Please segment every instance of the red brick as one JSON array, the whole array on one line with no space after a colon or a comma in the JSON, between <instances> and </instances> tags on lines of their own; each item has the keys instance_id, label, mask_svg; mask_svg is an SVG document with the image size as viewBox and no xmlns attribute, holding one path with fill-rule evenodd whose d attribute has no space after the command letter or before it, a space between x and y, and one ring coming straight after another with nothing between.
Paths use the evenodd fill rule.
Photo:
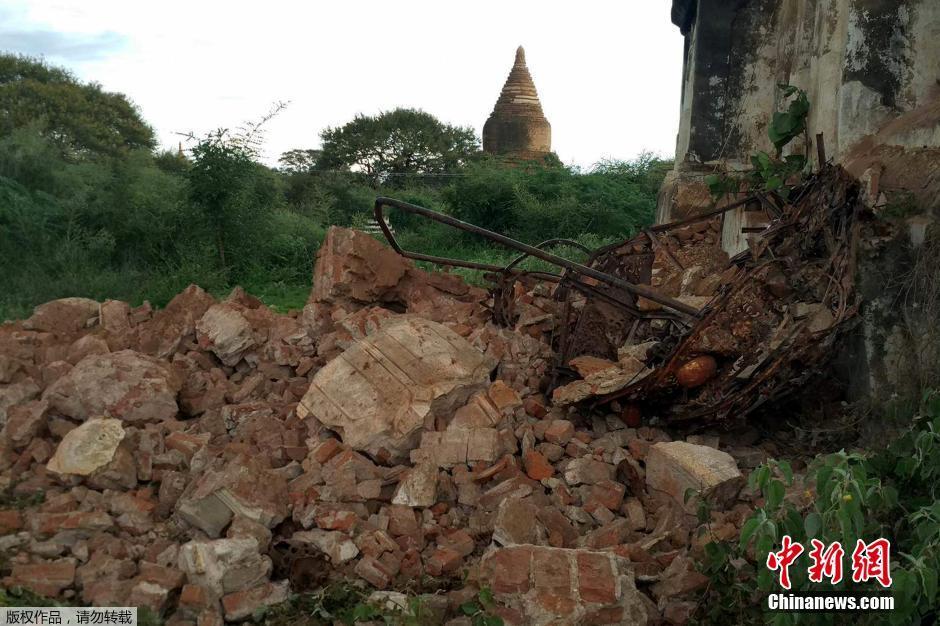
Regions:
<instances>
[{"instance_id":1,"label":"red brick","mask_svg":"<svg viewBox=\"0 0 940 626\"><path fill-rule=\"evenodd\" d=\"M605 480L590 487L589 492L591 498L595 499L611 511L617 511L621 504L625 491L624 485L611 480Z\"/></svg>"},{"instance_id":2,"label":"red brick","mask_svg":"<svg viewBox=\"0 0 940 626\"><path fill-rule=\"evenodd\" d=\"M315 522L320 529L348 531L358 522L358 517L353 511L334 509L321 509L315 513Z\"/></svg>"},{"instance_id":3,"label":"red brick","mask_svg":"<svg viewBox=\"0 0 940 626\"><path fill-rule=\"evenodd\" d=\"M617 601L614 574L612 570L609 556L597 553L579 552L577 555L578 583L581 599L585 602L595 602L605 604L611 604Z\"/></svg>"},{"instance_id":4,"label":"red brick","mask_svg":"<svg viewBox=\"0 0 940 626\"><path fill-rule=\"evenodd\" d=\"M516 391L500 380L497 380L492 383L487 392L488 397L497 410L504 413L522 405L521 401Z\"/></svg>"},{"instance_id":5,"label":"red brick","mask_svg":"<svg viewBox=\"0 0 940 626\"><path fill-rule=\"evenodd\" d=\"M394 536L415 536L421 531L416 518L414 510L408 507L400 505L393 505L386 508L389 519L389 524L388 529L390 534Z\"/></svg>"},{"instance_id":6,"label":"red brick","mask_svg":"<svg viewBox=\"0 0 940 626\"><path fill-rule=\"evenodd\" d=\"M73 585L75 579L76 569L75 562L70 560L33 564L25 564L13 565L11 576L3 581L6 586L21 586L29 589L38 594L51 597L55 597L63 590Z\"/></svg>"},{"instance_id":7,"label":"red brick","mask_svg":"<svg viewBox=\"0 0 940 626\"><path fill-rule=\"evenodd\" d=\"M279 583L265 583L256 587L228 594L221 599L226 621L238 621L250 616L259 608L281 603L288 599L289 593L289 587L286 580Z\"/></svg>"},{"instance_id":8,"label":"red brick","mask_svg":"<svg viewBox=\"0 0 940 626\"><path fill-rule=\"evenodd\" d=\"M491 575L493 591L497 593L526 593L530 587L529 579L531 559L531 548L527 546L504 548L492 553L486 562L486 566Z\"/></svg>"},{"instance_id":9,"label":"red brick","mask_svg":"<svg viewBox=\"0 0 940 626\"><path fill-rule=\"evenodd\" d=\"M496 606L492 608L492 613L501 618L506 625L513 626L522 626L528 623L528 621L520 611L509 607L501 606Z\"/></svg>"},{"instance_id":10,"label":"red brick","mask_svg":"<svg viewBox=\"0 0 940 626\"><path fill-rule=\"evenodd\" d=\"M593 439L590 434L582 431L578 431L573 434L573 438L574 438L581 442L585 444L590 444Z\"/></svg>"},{"instance_id":11,"label":"red brick","mask_svg":"<svg viewBox=\"0 0 940 626\"><path fill-rule=\"evenodd\" d=\"M377 559L383 566L390 578L394 578L400 570L403 552L399 551L390 551L384 553Z\"/></svg>"},{"instance_id":12,"label":"red brick","mask_svg":"<svg viewBox=\"0 0 940 626\"><path fill-rule=\"evenodd\" d=\"M450 548L454 550L464 557L468 556L473 553L475 546L475 541L464 529L458 529L442 535L438 539L438 544L442 547Z\"/></svg>"},{"instance_id":13,"label":"red brick","mask_svg":"<svg viewBox=\"0 0 940 626\"><path fill-rule=\"evenodd\" d=\"M105 530L113 526L113 520L109 515L101 511L76 511L65 513L41 514L34 517L34 523L38 532L43 535L52 535L64 530Z\"/></svg>"},{"instance_id":14,"label":"red brick","mask_svg":"<svg viewBox=\"0 0 940 626\"><path fill-rule=\"evenodd\" d=\"M622 624L624 608L621 606L600 608L586 614L583 623L594 625Z\"/></svg>"},{"instance_id":15,"label":"red brick","mask_svg":"<svg viewBox=\"0 0 940 626\"><path fill-rule=\"evenodd\" d=\"M628 441L627 448L633 458L638 461L645 461L648 452L651 445L650 442L643 439L636 438Z\"/></svg>"},{"instance_id":16,"label":"red brick","mask_svg":"<svg viewBox=\"0 0 940 626\"><path fill-rule=\"evenodd\" d=\"M573 436L575 432L574 426L569 420L554 420L549 425L545 432L545 439L550 442L560 445L566 445Z\"/></svg>"},{"instance_id":17,"label":"red brick","mask_svg":"<svg viewBox=\"0 0 940 626\"><path fill-rule=\"evenodd\" d=\"M333 438L329 438L320 443L314 451L313 454L315 460L322 465L324 464L332 458L342 450L342 446L339 441Z\"/></svg>"},{"instance_id":18,"label":"red brick","mask_svg":"<svg viewBox=\"0 0 940 626\"><path fill-rule=\"evenodd\" d=\"M181 570L169 567L165 567L152 563L141 561L139 564L139 577L142 581L153 583L168 590L174 590L180 588L183 584L185 580L185 575Z\"/></svg>"},{"instance_id":19,"label":"red brick","mask_svg":"<svg viewBox=\"0 0 940 626\"><path fill-rule=\"evenodd\" d=\"M547 410L543 402L535 397L531 396L525 399L523 405L527 414L538 419L544 418L547 414Z\"/></svg>"},{"instance_id":20,"label":"red brick","mask_svg":"<svg viewBox=\"0 0 940 626\"><path fill-rule=\"evenodd\" d=\"M629 525L629 521L624 518L617 518L612 521L592 531L586 535L584 544L588 547L596 549L607 548L624 542L630 532Z\"/></svg>"},{"instance_id":21,"label":"red brick","mask_svg":"<svg viewBox=\"0 0 940 626\"><path fill-rule=\"evenodd\" d=\"M381 562L373 557L365 556L359 560L355 568L355 573L378 589L384 589L390 584L392 576Z\"/></svg>"},{"instance_id":22,"label":"red brick","mask_svg":"<svg viewBox=\"0 0 940 626\"><path fill-rule=\"evenodd\" d=\"M184 585L180 594L179 603L180 608L186 608L196 610L208 608L213 604L208 590L204 586L193 584Z\"/></svg>"},{"instance_id":23,"label":"red brick","mask_svg":"<svg viewBox=\"0 0 940 626\"><path fill-rule=\"evenodd\" d=\"M540 481L548 478L554 475L555 471L553 466L547 461L543 455L535 450L528 450L525 455L524 462L526 473L531 479Z\"/></svg>"},{"instance_id":24,"label":"red brick","mask_svg":"<svg viewBox=\"0 0 940 626\"><path fill-rule=\"evenodd\" d=\"M387 533L381 530L374 530L365 532L355 538L355 542L361 553L365 555L377 558L384 552L398 550L399 546Z\"/></svg>"},{"instance_id":25,"label":"red brick","mask_svg":"<svg viewBox=\"0 0 940 626\"><path fill-rule=\"evenodd\" d=\"M551 507L544 507L539 509L537 517L548 532L548 541L550 546L558 548L573 547L577 541L579 533L565 516L558 509Z\"/></svg>"},{"instance_id":26,"label":"red brick","mask_svg":"<svg viewBox=\"0 0 940 626\"><path fill-rule=\"evenodd\" d=\"M532 567L533 583L537 590L563 596L570 596L572 590L570 552L551 549L534 549L532 559Z\"/></svg>"},{"instance_id":27,"label":"red brick","mask_svg":"<svg viewBox=\"0 0 940 626\"><path fill-rule=\"evenodd\" d=\"M121 580L102 579L82 585L82 599L85 604L89 606L128 606L127 600L131 592L134 580Z\"/></svg>"},{"instance_id":28,"label":"red brick","mask_svg":"<svg viewBox=\"0 0 940 626\"><path fill-rule=\"evenodd\" d=\"M576 600L570 596L559 595L553 592L547 591L538 591L536 594L536 602L547 611L558 616L566 616L571 614L576 608ZM566 623L565 621L554 623Z\"/></svg>"},{"instance_id":29,"label":"red brick","mask_svg":"<svg viewBox=\"0 0 940 626\"><path fill-rule=\"evenodd\" d=\"M174 432L165 437L165 447L169 450L176 450L183 454L187 461L191 461L192 457L199 449L207 444L210 438L210 434L193 435L180 432Z\"/></svg>"},{"instance_id":30,"label":"red brick","mask_svg":"<svg viewBox=\"0 0 940 626\"><path fill-rule=\"evenodd\" d=\"M413 549L404 553L402 557L400 569L400 574L405 577L412 580L420 579L424 573L420 552Z\"/></svg>"},{"instance_id":31,"label":"red brick","mask_svg":"<svg viewBox=\"0 0 940 626\"><path fill-rule=\"evenodd\" d=\"M427 572L433 576L440 576L447 573L451 573L457 570L461 564L463 559L461 554L455 550L450 548L438 548L427 561Z\"/></svg>"},{"instance_id":32,"label":"red brick","mask_svg":"<svg viewBox=\"0 0 940 626\"><path fill-rule=\"evenodd\" d=\"M23 528L23 521L22 514L16 510L11 509L9 510L0 510L0 535L11 534Z\"/></svg>"}]
</instances>

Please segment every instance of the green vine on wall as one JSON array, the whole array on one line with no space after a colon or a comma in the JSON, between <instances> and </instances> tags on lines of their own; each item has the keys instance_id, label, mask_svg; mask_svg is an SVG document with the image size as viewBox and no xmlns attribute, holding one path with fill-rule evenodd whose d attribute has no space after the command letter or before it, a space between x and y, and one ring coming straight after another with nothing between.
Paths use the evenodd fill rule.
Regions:
<instances>
[{"instance_id":1,"label":"green vine on wall","mask_svg":"<svg viewBox=\"0 0 940 626\"><path fill-rule=\"evenodd\" d=\"M806 154L794 154L782 156L783 148L795 139L807 133L807 121L810 105L806 92L791 85L778 84L785 102L789 100L788 109L774 113L768 127L768 136L775 149L774 156L762 150L751 157L752 171L743 178L723 173L706 176L705 181L711 193L716 200L727 194L739 193L742 183L747 183L748 187L777 192L784 198L788 196L790 188L787 181L803 172L808 162Z\"/></svg>"}]
</instances>

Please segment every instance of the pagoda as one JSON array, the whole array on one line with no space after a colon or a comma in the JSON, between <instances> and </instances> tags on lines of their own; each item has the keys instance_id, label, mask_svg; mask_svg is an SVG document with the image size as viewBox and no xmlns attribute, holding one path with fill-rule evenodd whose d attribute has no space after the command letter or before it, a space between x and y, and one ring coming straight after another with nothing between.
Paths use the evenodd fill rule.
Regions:
<instances>
[{"instance_id":1,"label":"pagoda","mask_svg":"<svg viewBox=\"0 0 940 626\"><path fill-rule=\"evenodd\" d=\"M533 160L542 158L551 152L551 127L544 115L533 80L526 65L524 49L520 46L516 52L514 64L491 114L483 128L483 148L486 153L522 160Z\"/></svg>"}]
</instances>

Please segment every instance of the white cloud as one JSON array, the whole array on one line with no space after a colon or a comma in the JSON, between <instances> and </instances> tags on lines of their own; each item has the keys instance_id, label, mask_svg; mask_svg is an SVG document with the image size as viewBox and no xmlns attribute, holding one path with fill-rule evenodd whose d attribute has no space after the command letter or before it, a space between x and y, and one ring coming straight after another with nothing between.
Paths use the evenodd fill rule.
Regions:
<instances>
[{"instance_id":1,"label":"white cloud","mask_svg":"<svg viewBox=\"0 0 940 626\"><path fill-rule=\"evenodd\" d=\"M588 166L604 157L630 158L644 149L672 155L678 120L682 38L669 21L669 2L616 2L587 0L577 3L483 0L461 4L424 1L297 2L273 0L263 3L166 0L156 4L106 0L31 0L13 4L13 19L4 19L10 31L52 31L73 42L118 37L124 47L103 55L76 55L60 48L46 51L48 60L66 65L81 77L130 95L157 130L161 144L176 146L176 131L204 132L259 117L277 100L290 100L292 105L269 125L266 148L269 162L286 149L318 146L320 129L348 121L357 112L372 113L400 106L420 107L448 122L482 129L512 64L515 48L522 44L547 117L552 124L554 149L565 162ZM17 49L17 42L0 39L0 48Z\"/></svg>"}]
</instances>

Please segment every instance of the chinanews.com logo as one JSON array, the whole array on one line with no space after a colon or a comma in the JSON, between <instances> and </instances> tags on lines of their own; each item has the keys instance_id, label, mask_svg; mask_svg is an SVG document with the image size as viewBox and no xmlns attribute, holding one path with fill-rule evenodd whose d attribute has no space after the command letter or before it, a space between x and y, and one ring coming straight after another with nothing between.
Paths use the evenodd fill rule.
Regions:
<instances>
[{"instance_id":1,"label":"chinanews.com logo","mask_svg":"<svg viewBox=\"0 0 940 626\"><path fill-rule=\"evenodd\" d=\"M807 552L803 544L793 542L789 534L782 537L781 550L767 554L766 567L777 574L779 584L784 590L791 591L790 567L795 565L798 558L806 552L810 562L807 572L810 583L837 585L845 579L843 569L846 552L839 541L827 545L815 538L810 541L811 549ZM856 593L823 589L816 592L771 593L767 599L767 608L771 611L869 611L892 610L894 606L894 598L890 595L880 595L872 593ZM860 539L856 543L850 558L852 583L876 582L885 590L890 589L892 582L890 571L890 543L888 539L880 538L868 543Z\"/></svg>"}]
</instances>

